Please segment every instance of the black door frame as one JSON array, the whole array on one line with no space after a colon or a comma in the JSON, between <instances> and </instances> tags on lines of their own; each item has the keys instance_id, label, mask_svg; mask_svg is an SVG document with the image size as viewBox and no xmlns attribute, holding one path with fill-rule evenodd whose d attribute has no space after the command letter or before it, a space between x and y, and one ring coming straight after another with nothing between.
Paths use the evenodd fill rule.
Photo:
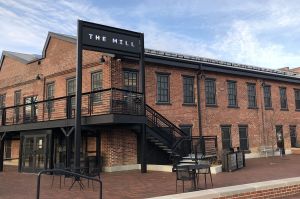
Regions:
<instances>
[{"instance_id":1,"label":"black door frame","mask_svg":"<svg viewBox=\"0 0 300 199\"><path fill-rule=\"evenodd\" d=\"M51 156L51 152L50 148L52 138L51 134L46 131L43 132L39 131L40 132L22 133L21 132L20 147L20 151L21 153L19 155L19 167L21 172L30 172L30 173L34 172L38 172L49 167L49 161ZM36 165L36 154L33 155L33 166L31 167L25 167L24 164L24 159L25 153L28 153L25 151L25 147L26 139L31 138L33 138L33 149L35 154L37 150L36 148L37 146L37 138L40 137L45 137L43 145L45 145L43 150L44 160L44 164L43 168L37 168Z\"/></svg>"}]
</instances>

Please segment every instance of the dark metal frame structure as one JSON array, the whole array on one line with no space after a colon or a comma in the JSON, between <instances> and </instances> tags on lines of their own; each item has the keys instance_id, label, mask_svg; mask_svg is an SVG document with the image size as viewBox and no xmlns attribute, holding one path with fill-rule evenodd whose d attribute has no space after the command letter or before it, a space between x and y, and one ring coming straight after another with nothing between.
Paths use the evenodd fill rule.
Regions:
<instances>
[{"instance_id":1,"label":"dark metal frame structure","mask_svg":"<svg viewBox=\"0 0 300 199\"><path fill-rule=\"evenodd\" d=\"M83 49L87 50L98 51L131 57L138 58L140 62L140 68L141 66L140 75L140 92L144 94L145 90L145 77L144 54L144 34L126 30L102 25L84 21L78 20L77 25L77 55L76 78L76 102L75 129L75 135L74 139L75 149L75 167L80 168L80 154L81 132L81 110L82 88L82 53ZM92 44L86 41L85 36L86 32L90 29L93 32L99 33L100 30L108 34L112 34L114 36L118 35L122 36L126 38L133 38L139 40L140 49L133 51L128 51L124 48L125 49L116 48L113 46L102 45L100 42ZM145 150L144 146L146 141L146 128L144 124L141 126L142 134L141 138L142 143L141 144L142 148L141 159L142 167L141 171L146 172ZM143 102L145 105L145 97Z\"/></svg>"}]
</instances>

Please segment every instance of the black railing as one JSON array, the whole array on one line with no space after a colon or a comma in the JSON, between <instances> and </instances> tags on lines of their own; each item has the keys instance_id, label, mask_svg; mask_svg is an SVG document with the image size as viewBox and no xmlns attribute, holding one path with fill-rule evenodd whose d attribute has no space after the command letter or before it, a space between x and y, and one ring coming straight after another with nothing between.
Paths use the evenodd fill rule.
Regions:
<instances>
[{"instance_id":1,"label":"black railing","mask_svg":"<svg viewBox=\"0 0 300 199\"><path fill-rule=\"evenodd\" d=\"M151 127L157 127L165 130L171 133L172 137L176 140L178 139L176 138L184 137L188 136L188 135L175 125L163 116L148 105L146 103L145 107L146 109L147 125Z\"/></svg>"},{"instance_id":2,"label":"black railing","mask_svg":"<svg viewBox=\"0 0 300 199\"><path fill-rule=\"evenodd\" d=\"M75 95L56 98L9 107L2 108L0 111L1 115L0 125L9 125L56 120L65 119L72 119L75 115ZM116 88L107 89L83 93L82 96L82 116L92 116L110 114L142 115L144 114L144 95L141 93L124 90Z\"/></svg>"},{"instance_id":3,"label":"black railing","mask_svg":"<svg viewBox=\"0 0 300 199\"><path fill-rule=\"evenodd\" d=\"M98 182L99 184L99 199L101 199L103 198L102 187L102 182L101 180L96 178L83 175L73 172L65 170L59 169L51 169L47 170L44 170L38 173L37 180L36 197L36 199L39 199L40 197L40 187L41 175L44 174L51 174L58 173L72 177L74 177L74 180L80 180L80 178L86 179Z\"/></svg>"},{"instance_id":4,"label":"black railing","mask_svg":"<svg viewBox=\"0 0 300 199\"><path fill-rule=\"evenodd\" d=\"M178 141L174 147L172 151L174 156L173 163L175 166L183 157L191 155L191 158L195 160L196 161L203 159L208 159L213 160L217 158L217 152L218 148L217 143L217 136L193 136L189 138L183 138Z\"/></svg>"}]
</instances>

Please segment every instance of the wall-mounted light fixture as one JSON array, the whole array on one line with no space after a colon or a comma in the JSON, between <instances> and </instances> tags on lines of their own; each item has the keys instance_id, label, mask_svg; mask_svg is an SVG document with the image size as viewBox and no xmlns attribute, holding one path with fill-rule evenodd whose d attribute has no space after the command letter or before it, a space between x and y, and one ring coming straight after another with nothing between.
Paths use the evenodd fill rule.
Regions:
<instances>
[{"instance_id":1,"label":"wall-mounted light fixture","mask_svg":"<svg viewBox=\"0 0 300 199\"><path fill-rule=\"evenodd\" d=\"M105 63L106 60L105 60L103 56L101 56L99 60L100 65L101 64Z\"/></svg>"},{"instance_id":2,"label":"wall-mounted light fixture","mask_svg":"<svg viewBox=\"0 0 300 199\"><path fill-rule=\"evenodd\" d=\"M41 74L37 74L36 76L36 80L41 80L43 77L43 75Z\"/></svg>"}]
</instances>

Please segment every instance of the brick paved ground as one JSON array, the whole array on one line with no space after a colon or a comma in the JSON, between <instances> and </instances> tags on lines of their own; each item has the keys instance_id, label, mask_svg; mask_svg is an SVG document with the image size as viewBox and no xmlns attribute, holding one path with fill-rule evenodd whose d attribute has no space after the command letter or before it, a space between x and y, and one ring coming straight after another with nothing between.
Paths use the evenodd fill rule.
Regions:
<instances>
[{"instance_id":1,"label":"brick paved ground","mask_svg":"<svg viewBox=\"0 0 300 199\"><path fill-rule=\"evenodd\" d=\"M146 174L142 174L138 171L126 171L128 172L102 173L102 180L104 184L104 199L120 199L143 198L151 197L176 193L175 192L175 173L159 172L155 172L151 171ZM215 175L213 175L214 187L220 187L270 180L300 176L300 155L290 155L282 159L279 157L273 158L263 158L246 160L247 165L246 168L230 173L222 173ZM34 198L35 193L36 175L30 174L19 173L16 171L17 167L6 166L4 172L0 174L0 199L21 199ZM51 181L51 176L47 176L42 179L41 198L97 198L97 193L89 189L84 191L80 191L77 185L72 191L68 191L68 187L72 181L67 180L65 186L60 190L58 187L58 176L55 180L55 186L52 190L50 187ZM185 187L190 188L189 183ZM180 186L178 190L182 190Z\"/></svg>"}]
</instances>

